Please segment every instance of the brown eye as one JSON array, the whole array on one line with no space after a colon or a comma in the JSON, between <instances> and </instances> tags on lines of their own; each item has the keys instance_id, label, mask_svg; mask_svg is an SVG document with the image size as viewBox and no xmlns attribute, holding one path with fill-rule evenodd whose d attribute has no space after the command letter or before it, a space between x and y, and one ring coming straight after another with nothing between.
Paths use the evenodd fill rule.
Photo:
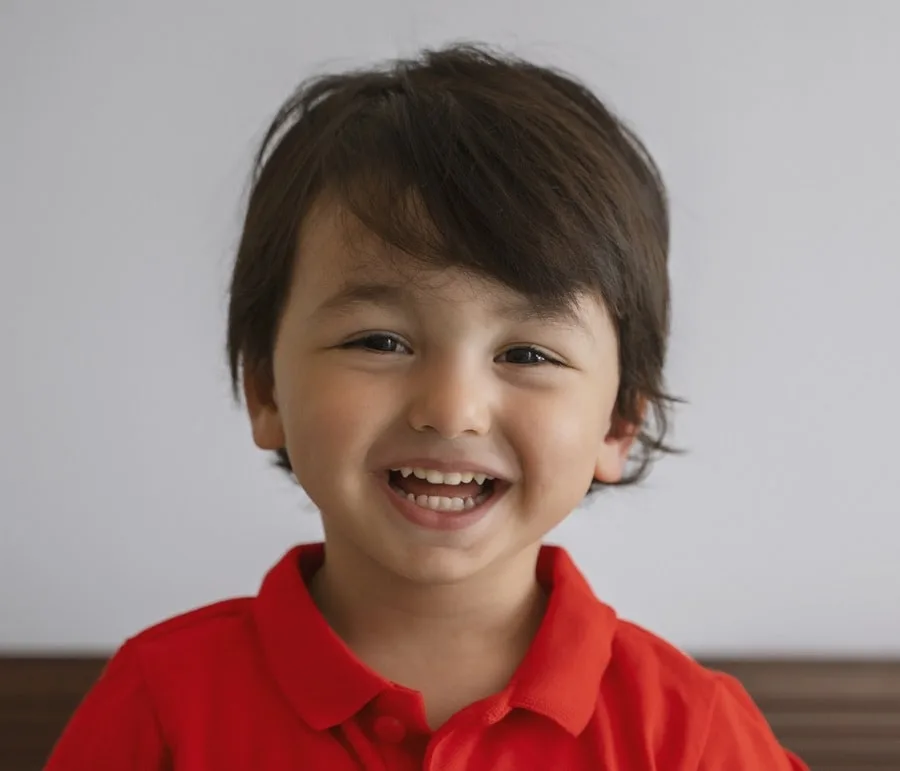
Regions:
<instances>
[{"instance_id":1,"label":"brown eye","mask_svg":"<svg viewBox=\"0 0 900 771\"><path fill-rule=\"evenodd\" d=\"M508 350L504 355L509 363L520 365L527 365L548 364L559 365L560 363L537 348L524 346Z\"/></svg>"},{"instance_id":2,"label":"brown eye","mask_svg":"<svg viewBox=\"0 0 900 771\"><path fill-rule=\"evenodd\" d=\"M345 344L343 347L348 348L357 348L378 353L399 353L407 347L398 339L392 335L384 334L371 334Z\"/></svg>"}]
</instances>

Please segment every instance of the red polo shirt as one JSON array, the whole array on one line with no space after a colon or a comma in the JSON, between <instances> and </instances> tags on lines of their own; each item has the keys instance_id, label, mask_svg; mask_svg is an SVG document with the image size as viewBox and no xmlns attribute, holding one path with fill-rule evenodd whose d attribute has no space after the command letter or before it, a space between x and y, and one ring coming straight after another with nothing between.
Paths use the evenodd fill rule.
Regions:
<instances>
[{"instance_id":1,"label":"red polo shirt","mask_svg":"<svg viewBox=\"0 0 900 771\"><path fill-rule=\"evenodd\" d=\"M612 609L599 602L565 552L556 546L542 548L536 574L549 593L547 612L529 652L505 691L460 711L436 731L428 730L419 694L385 680L362 664L331 630L310 597L305 583L325 559L321 544L293 548L268 574L257 597L225 601L166 621L125 642L69 723L46 768L50 771L270 771L310 769L333 771L413 771L520 771L531 769L630 771L661 769L668 771L796 771L806 766L779 746L761 714L735 679L707 670L648 632L618 619Z\"/></svg>"}]
</instances>

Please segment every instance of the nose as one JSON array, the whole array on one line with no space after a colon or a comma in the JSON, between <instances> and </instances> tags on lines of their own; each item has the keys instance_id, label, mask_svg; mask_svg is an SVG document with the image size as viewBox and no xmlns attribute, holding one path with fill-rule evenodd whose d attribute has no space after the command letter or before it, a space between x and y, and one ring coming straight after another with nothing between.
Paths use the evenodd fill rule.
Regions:
<instances>
[{"instance_id":1,"label":"nose","mask_svg":"<svg viewBox=\"0 0 900 771\"><path fill-rule=\"evenodd\" d=\"M467 434L486 435L491 427L492 397L490 385L477 367L459 360L444 361L440 364L430 366L423 363L412 384L408 420L411 427L420 432L431 430L447 440Z\"/></svg>"}]
</instances>

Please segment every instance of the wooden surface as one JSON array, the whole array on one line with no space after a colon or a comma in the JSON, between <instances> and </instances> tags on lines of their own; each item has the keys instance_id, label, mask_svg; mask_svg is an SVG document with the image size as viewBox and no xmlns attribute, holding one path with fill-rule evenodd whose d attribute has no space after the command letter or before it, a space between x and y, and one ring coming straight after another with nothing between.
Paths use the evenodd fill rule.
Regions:
<instances>
[{"instance_id":1,"label":"wooden surface","mask_svg":"<svg viewBox=\"0 0 900 771\"><path fill-rule=\"evenodd\" d=\"M0 771L37 771L41 768L55 740L82 697L99 675L105 662L104 658L22 658L0 657Z\"/></svg>"},{"instance_id":2,"label":"wooden surface","mask_svg":"<svg viewBox=\"0 0 900 771\"><path fill-rule=\"evenodd\" d=\"M900 661L720 660L705 660L703 664L735 674L755 698L782 742L802 756L814 771L900 771ZM58 658L0 657L0 771L38 771L75 706L102 670L103 658Z\"/></svg>"},{"instance_id":3,"label":"wooden surface","mask_svg":"<svg viewBox=\"0 0 900 771\"><path fill-rule=\"evenodd\" d=\"M814 771L900 771L900 661L770 661L718 660L704 662L709 666L729 672L740 679L766 716L779 739L808 763Z\"/></svg>"}]
</instances>

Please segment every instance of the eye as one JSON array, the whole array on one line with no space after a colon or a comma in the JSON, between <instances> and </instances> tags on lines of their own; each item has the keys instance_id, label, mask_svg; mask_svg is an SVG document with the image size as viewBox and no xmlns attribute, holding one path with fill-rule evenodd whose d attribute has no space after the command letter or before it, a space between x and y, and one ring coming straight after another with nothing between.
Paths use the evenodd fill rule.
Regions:
<instances>
[{"instance_id":1,"label":"eye","mask_svg":"<svg viewBox=\"0 0 900 771\"><path fill-rule=\"evenodd\" d=\"M504 355L508 357L507 362L522 366L546 364L561 366L561 363L539 349L529 346L521 346L507 350Z\"/></svg>"},{"instance_id":2,"label":"eye","mask_svg":"<svg viewBox=\"0 0 900 771\"><path fill-rule=\"evenodd\" d=\"M357 348L383 354L396 353L402 352L401 349L406 349L406 346L396 337L392 335L383 333L374 333L344 344L342 347L349 349Z\"/></svg>"}]
</instances>

